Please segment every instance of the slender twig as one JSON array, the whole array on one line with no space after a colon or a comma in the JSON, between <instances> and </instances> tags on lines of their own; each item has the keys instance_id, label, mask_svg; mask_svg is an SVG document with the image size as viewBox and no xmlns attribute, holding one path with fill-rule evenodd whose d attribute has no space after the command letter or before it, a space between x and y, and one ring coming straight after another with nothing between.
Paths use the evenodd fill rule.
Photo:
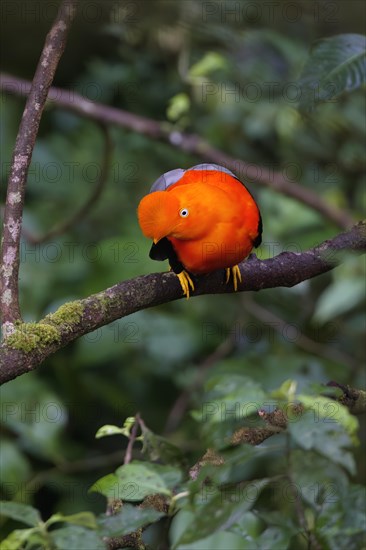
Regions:
<instances>
[{"instance_id":1,"label":"slender twig","mask_svg":"<svg viewBox=\"0 0 366 550\"><path fill-rule=\"evenodd\" d=\"M303 534L308 542L308 550L321 550L322 547L318 541L314 533L309 526L306 516L302 499L294 479L292 464L290 437L288 433L286 435L286 449L287 471L287 478L289 482L289 487L293 497L294 507L300 526L303 530Z\"/></svg>"},{"instance_id":2,"label":"slender twig","mask_svg":"<svg viewBox=\"0 0 366 550\"><path fill-rule=\"evenodd\" d=\"M19 325L13 334L8 335L0 347L0 383L6 382L37 367L45 358L81 336L121 318L141 310L182 298L182 290L178 279L173 272L150 274L119 283L101 292L62 306L53 314L47 316L38 323ZM273 258L261 261L253 255L245 262L239 264L243 280L238 286L238 291L258 291L266 288L291 287L303 281L327 272L346 260L349 252L362 253L366 251L366 224L360 223L347 232L342 233L310 250L300 253L285 252ZM191 297L207 294L234 293L232 285L226 284L223 272L219 271L195 279L195 290Z\"/></svg>"},{"instance_id":3,"label":"slender twig","mask_svg":"<svg viewBox=\"0 0 366 550\"><path fill-rule=\"evenodd\" d=\"M135 442L139 425L140 425L140 414L136 413L135 417L135 421L133 426L131 430L131 432L126 450L124 461L124 465L128 464L131 462L132 456L133 446Z\"/></svg>"},{"instance_id":4,"label":"slender twig","mask_svg":"<svg viewBox=\"0 0 366 550\"><path fill-rule=\"evenodd\" d=\"M237 159L222 151L213 147L198 135L185 133L178 131L169 123L155 120L92 101L71 90L52 88L50 92L50 104L70 110L88 118L119 126L147 136L167 142L172 146L197 156L201 159L220 164L235 172L242 181L264 186L295 199L315 210L338 226L343 229L349 228L355 221L350 213L331 205L315 192L289 179L282 172ZM29 81L8 74L2 73L0 77L0 89L15 95L26 96L29 92Z\"/></svg>"},{"instance_id":5,"label":"slender twig","mask_svg":"<svg viewBox=\"0 0 366 550\"><path fill-rule=\"evenodd\" d=\"M104 149L101 169L98 181L87 201L69 218L57 225L41 236L37 236L27 233L25 236L28 241L33 244L41 244L55 237L63 234L76 224L80 222L85 216L87 216L92 207L96 204L104 189L108 179L109 170L113 149L113 145L109 130L105 125L101 124L100 126L104 136Z\"/></svg>"},{"instance_id":6,"label":"slender twig","mask_svg":"<svg viewBox=\"0 0 366 550\"><path fill-rule=\"evenodd\" d=\"M1 302L3 317L3 328L5 333L10 331L14 322L21 319L18 288L19 260L19 251L22 220L27 175L38 130L43 110L54 75L65 46L68 32L76 11L76 0L63 0L51 29L47 35L42 53L31 85L17 136L11 164L3 223L3 237L1 255L0 285L1 291Z\"/></svg>"}]
</instances>

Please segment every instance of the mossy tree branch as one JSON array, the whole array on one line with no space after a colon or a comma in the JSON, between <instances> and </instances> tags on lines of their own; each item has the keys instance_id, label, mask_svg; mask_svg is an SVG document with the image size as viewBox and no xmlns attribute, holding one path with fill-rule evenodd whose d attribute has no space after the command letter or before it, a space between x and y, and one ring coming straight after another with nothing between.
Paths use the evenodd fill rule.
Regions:
<instances>
[{"instance_id":1,"label":"mossy tree branch","mask_svg":"<svg viewBox=\"0 0 366 550\"><path fill-rule=\"evenodd\" d=\"M60 59L65 47L68 32L75 15L77 0L63 0L61 4L55 20L47 36L29 92L16 139L10 170L4 214L3 227L3 235L1 249L0 289L1 294L2 326L4 331L10 330L14 322L21 319L18 288L19 260L19 252L26 184L27 175L42 114L53 79Z\"/></svg>"},{"instance_id":2,"label":"mossy tree branch","mask_svg":"<svg viewBox=\"0 0 366 550\"><path fill-rule=\"evenodd\" d=\"M49 356L69 343L86 334L115 320L144 309L182 298L180 283L174 273L155 273L119 283L103 291L80 300L64 304L53 314L47 316L38 323L19 324L16 330L6 338L0 348L0 383L6 382L37 367ZM303 253L284 252L276 257L261 261L253 255L240 265L243 281L239 286L239 291L257 291L268 288L283 287L290 287L328 271L343 261L349 252L362 253L366 251L366 223L360 223L351 229ZM233 293L231 284L225 285L223 272L219 271L199 278L195 281L196 289L192 297L206 294Z\"/></svg>"}]
</instances>

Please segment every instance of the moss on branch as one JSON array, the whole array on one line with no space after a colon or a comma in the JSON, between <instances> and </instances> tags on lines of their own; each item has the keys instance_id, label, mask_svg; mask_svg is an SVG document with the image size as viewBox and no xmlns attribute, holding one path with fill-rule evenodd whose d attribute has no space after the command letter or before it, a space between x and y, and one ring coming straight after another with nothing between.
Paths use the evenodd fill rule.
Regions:
<instances>
[{"instance_id":1,"label":"moss on branch","mask_svg":"<svg viewBox=\"0 0 366 550\"><path fill-rule=\"evenodd\" d=\"M180 284L174 273L154 273L118 283L110 288L81 300L66 303L54 313L48 315L38 323L31 323L15 326L15 331L5 334L0 350L0 383L6 382L37 367L50 355L78 338L112 322L138 311L183 298ZM344 252L364 253L366 249L366 225L361 222L348 231L340 234L307 251L300 253L285 252L273 258L261 261L253 255L239 266L242 276L242 281L238 287L238 291L259 291L266 288L291 287L301 282L327 272L348 259L348 255ZM231 285L225 285L224 271L218 271L203 277L198 277L192 297L207 294L233 293Z\"/></svg>"},{"instance_id":2,"label":"moss on branch","mask_svg":"<svg viewBox=\"0 0 366 550\"><path fill-rule=\"evenodd\" d=\"M34 350L41 348L47 348L50 344L59 343L61 338L59 331L57 328L47 323L41 322L37 323L22 323L16 324L15 330L7 337L6 342L9 347L26 353L30 353Z\"/></svg>"}]
</instances>

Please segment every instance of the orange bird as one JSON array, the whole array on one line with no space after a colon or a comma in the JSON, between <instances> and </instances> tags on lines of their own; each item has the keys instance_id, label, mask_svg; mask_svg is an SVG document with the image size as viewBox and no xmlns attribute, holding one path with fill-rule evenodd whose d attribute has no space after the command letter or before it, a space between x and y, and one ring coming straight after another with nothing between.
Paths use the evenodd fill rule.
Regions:
<instances>
[{"instance_id":1,"label":"orange bird","mask_svg":"<svg viewBox=\"0 0 366 550\"><path fill-rule=\"evenodd\" d=\"M261 243L262 223L258 206L250 193L234 174L225 168L215 164L201 164L187 170L177 169L163 174L153 185L149 194L142 199L138 207L138 219L143 234L153 240L150 257L155 260L169 260L170 267L178 276L184 295L189 298L190 290L194 291L194 284L190 275L206 274L219 269L226 269L226 283L228 283L231 273L235 292L242 279L238 264L246 258L254 247L258 247Z\"/></svg>"}]
</instances>

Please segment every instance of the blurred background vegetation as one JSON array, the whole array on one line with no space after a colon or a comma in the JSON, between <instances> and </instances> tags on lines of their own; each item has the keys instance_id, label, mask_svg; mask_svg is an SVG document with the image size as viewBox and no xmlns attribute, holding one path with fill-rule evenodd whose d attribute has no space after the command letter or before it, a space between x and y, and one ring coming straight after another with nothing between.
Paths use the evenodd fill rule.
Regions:
<instances>
[{"instance_id":1,"label":"blurred background vegetation","mask_svg":"<svg viewBox=\"0 0 366 550\"><path fill-rule=\"evenodd\" d=\"M87 490L96 480L122 464L125 442L116 437L95 440L95 433L102 424L120 424L138 411L149 427L181 448L188 464L192 465L209 447L239 426L232 422L205 423L198 411L213 396L208 392L220 378L238 380L238 387L256 383L266 393L279 387L286 379L296 380L299 390L331 380L364 387L364 259L350 257L336 270L290 289L275 288L255 294L196 297L140 312L86 336L50 358L37 370L2 387L2 498L33 504L47 517L53 512L104 511L105 498ZM349 209L357 222L365 215L364 187L365 101L363 90L345 94L306 113L299 111L295 87L314 40L343 33L363 33L366 9L362 2L177 2L161 0L106 1L82 2L54 84L106 104L174 125L176 129L196 133L235 158L277 170L293 170L293 178L338 207ZM136 218L137 203L160 174L177 167L187 168L202 161L164 143L112 126L113 154L109 178L101 197L88 215L62 235L37 246L22 240L20 281L22 309L25 321L37 320L67 301L80 298L137 275L168 269L148 258L150 243L141 235ZM103 152L103 134L97 124L58 108L45 109L29 175L24 220L25 236L38 236L71 215L85 200L98 179ZM257 255L263 259L286 250L302 251L336 234L340 229L305 205L247 181L261 208L264 225L263 244ZM28 0L24 2L4 2L2 22L2 70L31 80L45 38L58 4ZM2 201L5 197L7 170L25 100L4 94L1 119ZM256 478L273 473L284 456L275 453L267 455L255 469ZM352 451L355 462L353 483L365 483L362 444ZM319 480L328 467L318 456ZM308 339L317 344L315 352ZM198 371L203 377L196 383Z\"/></svg>"}]
</instances>

